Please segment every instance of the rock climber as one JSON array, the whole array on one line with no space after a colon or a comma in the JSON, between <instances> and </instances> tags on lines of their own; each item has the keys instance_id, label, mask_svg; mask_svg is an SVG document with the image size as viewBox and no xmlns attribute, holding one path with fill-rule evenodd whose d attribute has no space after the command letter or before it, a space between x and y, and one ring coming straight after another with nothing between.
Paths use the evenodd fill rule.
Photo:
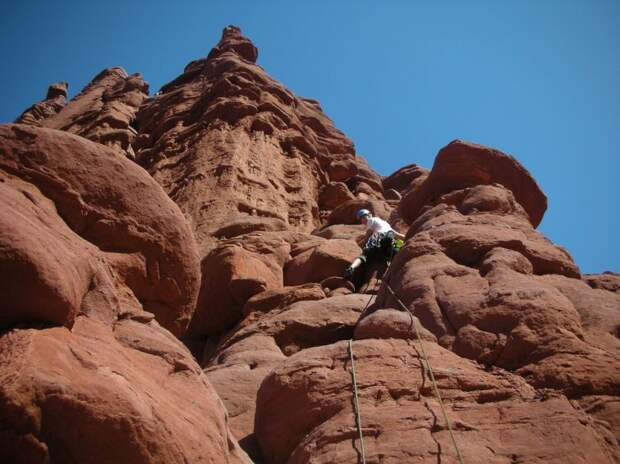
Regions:
<instances>
[{"instance_id":1,"label":"rock climber","mask_svg":"<svg viewBox=\"0 0 620 464\"><path fill-rule=\"evenodd\" d=\"M405 236L394 230L388 222L378 217L373 216L369 210L365 209L361 209L357 212L356 219L366 226L367 231L364 237L360 240L360 244L363 244L362 255L354 260L352 264L345 270L345 277L351 279L358 268L369 260L379 257L387 261L391 259L395 243L395 239L404 240Z\"/></svg>"}]
</instances>

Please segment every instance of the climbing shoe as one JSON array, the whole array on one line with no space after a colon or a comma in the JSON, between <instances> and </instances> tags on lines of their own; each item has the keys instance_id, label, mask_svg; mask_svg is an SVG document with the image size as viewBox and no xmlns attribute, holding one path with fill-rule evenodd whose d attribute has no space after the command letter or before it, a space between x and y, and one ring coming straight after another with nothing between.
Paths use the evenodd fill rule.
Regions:
<instances>
[{"instance_id":1,"label":"climbing shoe","mask_svg":"<svg viewBox=\"0 0 620 464\"><path fill-rule=\"evenodd\" d=\"M344 278L348 280L351 280L353 276L355 269L349 266L350 267L347 267L344 273Z\"/></svg>"}]
</instances>

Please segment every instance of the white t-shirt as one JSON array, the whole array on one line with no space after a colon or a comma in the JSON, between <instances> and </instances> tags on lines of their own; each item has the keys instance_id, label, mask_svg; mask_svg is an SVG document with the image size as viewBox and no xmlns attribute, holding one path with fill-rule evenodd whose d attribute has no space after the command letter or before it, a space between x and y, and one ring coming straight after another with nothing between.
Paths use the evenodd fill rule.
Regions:
<instances>
[{"instance_id":1,"label":"white t-shirt","mask_svg":"<svg viewBox=\"0 0 620 464\"><path fill-rule=\"evenodd\" d=\"M366 228L372 231L372 237L375 237L379 235L393 230L389 223L378 217L372 217L367 218Z\"/></svg>"}]
</instances>

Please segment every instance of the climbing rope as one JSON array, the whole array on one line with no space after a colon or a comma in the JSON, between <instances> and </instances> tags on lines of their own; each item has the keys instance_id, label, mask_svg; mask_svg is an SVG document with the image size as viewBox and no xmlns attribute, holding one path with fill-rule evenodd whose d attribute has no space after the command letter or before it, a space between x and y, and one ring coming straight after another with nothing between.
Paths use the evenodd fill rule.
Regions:
<instances>
[{"instance_id":1,"label":"climbing rope","mask_svg":"<svg viewBox=\"0 0 620 464\"><path fill-rule=\"evenodd\" d=\"M460 464L465 464L453 433L447 413L438 388L432 368L427 356L418 326L415 321L416 319L413 313L400 299L388 283L386 283L386 286L389 291L395 298L402 308L403 308L409 313L421 350L433 387L434 392L441 409L445 421L455 450Z\"/></svg>"},{"instance_id":2,"label":"climbing rope","mask_svg":"<svg viewBox=\"0 0 620 464\"><path fill-rule=\"evenodd\" d=\"M351 368L352 378L354 390L354 401L356 417L356 423L359 436L360 443L361 449L361 458L362 464L366 464L365 450L362 429L361 415L360 411L358 393L356 374L354 361L353 348L353 340L349 338L348 345L349 353L351 364Z\"/></svg>"},{"instance_id":3,"label":"climbing rope","mask_svg":"<svg viewBox=\"0 0 620 464\"><path fill-rule=\"evenodd\" d=\"M389 269L389 264L386 270L382 275L381 277L377 279L374 286L367 303L360 314L364 315L366 311L370 306L372 302L376 297L378 288L379 288L379 282L382 282L383 277L387 273L387 269ZM362 291L362 293L365 293L368 289L370 282L368 282L365 287Z\"/></svg>"},{"instance_id":4,"label":"climbing rope","mask_svg":"<svg viewBox=\"0 0 620 464\"><path fill-rule=\"evenodd\" d=\"M460 464L464 464L463 458L453 433L452 429L434 374L423 344L420 331L416 323L416 319L413 313L402 301L396 294L390 285L389 281L385 281L386 286L388 290L394 297L403 309L409 313L414 330L419 343L426 368L429 374L433 388L434 393L440 406L448 431ZM361 418L361 414L359 406L357 382L354 361L352 339L350 339L348 345L351 364L351 368L354 391L356 422L360 440L362 464L366 464ZM378 281L384 282L385 277L390 269L393 260L392 260ZM369 307L373 297L376 297L376 293L372 295L362 313Z\"/></svg>"}]
</instances>

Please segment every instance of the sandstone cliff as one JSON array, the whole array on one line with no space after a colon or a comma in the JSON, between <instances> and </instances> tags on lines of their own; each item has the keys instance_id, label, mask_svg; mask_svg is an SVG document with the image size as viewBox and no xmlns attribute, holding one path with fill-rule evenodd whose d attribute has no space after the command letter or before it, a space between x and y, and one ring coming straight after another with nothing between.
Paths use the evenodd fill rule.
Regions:
<instances>
[{"instance_id":1,"label":"sandstone cliff","mask_svg":"<svg viewBox=\"0 0 620 464\"><path fill-rule=\"evenodd\" d=\"M582 276L569 253L536 231L547 207L546 195L517 159L486 146L455 140L440 150L431 170L410 163L386 178L376 174L314 100L294 95L257 65L258 50L236 27L230 25L207 57L188 63L182 74L151 97L144 79L118 68L106 69L68 103L66 82L51 85L46 99L27 109L13 125L0 126L0 263L2 298L0 324L0 461L20 463L358 463L362 456L354 397L350 345L353 349L365 454L368 463L458 463L451 432L466 463L620 463L620 275L612 273ZM381 280L376 269L368 269L369 285L356 288L341 277L347 264L362 252L356 241L365 231L355 223L355 212L363 207L390 221L407 239ZM431 368L448 418L447 424L431 378Z\"/></svg>"}]
</instances>

